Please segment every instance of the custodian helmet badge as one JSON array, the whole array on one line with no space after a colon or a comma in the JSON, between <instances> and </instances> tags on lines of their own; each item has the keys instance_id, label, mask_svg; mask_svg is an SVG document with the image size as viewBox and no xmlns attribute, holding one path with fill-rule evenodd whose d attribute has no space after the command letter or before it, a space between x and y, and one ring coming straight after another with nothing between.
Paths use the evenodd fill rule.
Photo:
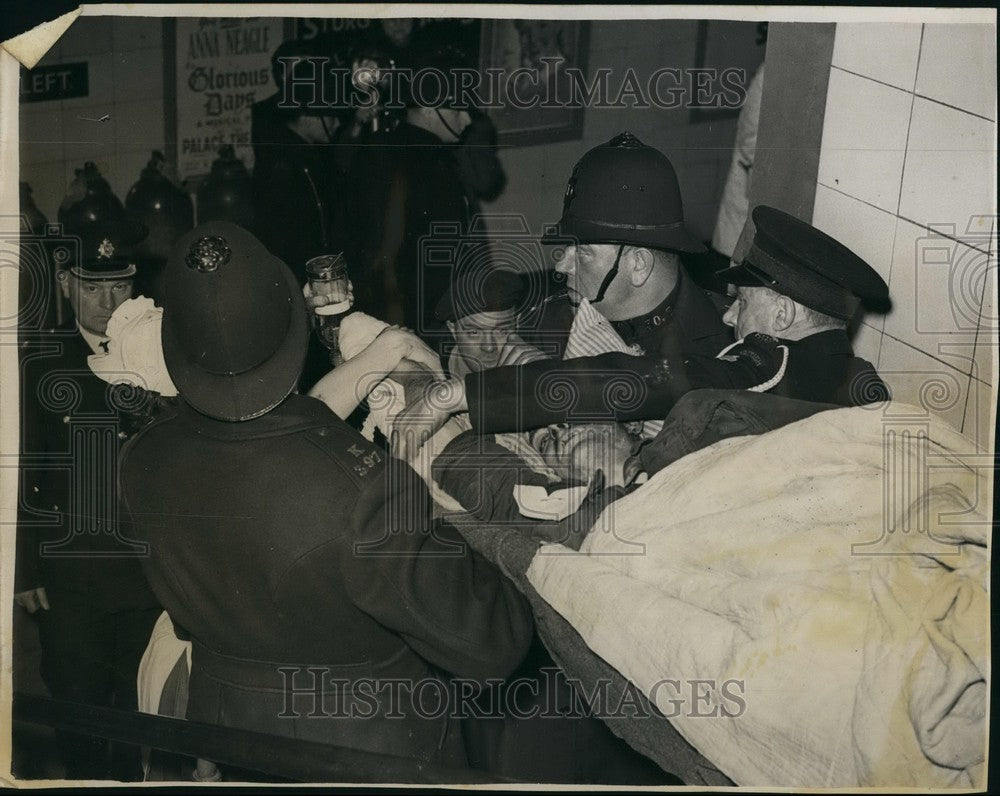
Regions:
<instances>
[{"instance_id":1,"label":"custodian helmet badge","mask_svg":"<svg viewBox=\"0 0 1000 796\"><path fill-rule=\"evenodd\" d=\"M196 240L191 246L185 260L188 267L204 273L216 271L220 265L227 263L231 256L232 252L224 238L220 236L205 236Z\"/></svg>"}]
</instances>

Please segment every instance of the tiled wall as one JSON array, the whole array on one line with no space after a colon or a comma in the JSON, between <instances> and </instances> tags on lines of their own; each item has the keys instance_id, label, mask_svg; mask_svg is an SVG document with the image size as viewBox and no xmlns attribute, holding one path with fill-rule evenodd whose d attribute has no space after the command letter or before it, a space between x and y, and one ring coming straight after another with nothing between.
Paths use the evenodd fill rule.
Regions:
<instances>
[{"instance_id":1,"label":"tiled wall","mask_svg":"<svg viewBox=\"0 0 1000 796\"><path fill-rule=\"evenodd\" d=\"M724 182L728 173L736 131L736 118L691 124L689 108L665 109L653 108L586 109L582 140L510 149L501 154L509 181L503 196L486 208L489 213L523 213L532 232L538 232L543 224L557 222L562 206L563 194L573 166L587 149L607 141L622 130L630 130L646 143L661 149L671 160L678 172L688 224L701 239L711 239ZM631 66L642 81L659 67L691 68L695 65L698 25L694 20L619 21L591 21L588 74L601 67L609 68L618 77Z\"/></svg>"},{"instance_id":2,"label":"tiled wall","mask_svg":"<svg viewBox=\"0 0 1000 796\"><path fill-rule=\"evenodd\" d=\"M996 289L996 29L990 24L862 24L837 25L825 114L813 223L844 242L877 269L889 285L894 308L885 315L867 315L854 340L857 353L875 363L898 399L933 409L984 448L989 442L998 325L994 300Z\"/></svg>"},{"instance_id":3,"label":"tiled wall","mask_svg":"<svg viewBox=\"0 0 1000 796\"><path fill-rule=\"evenodd\" d=\"M163 48L161 19L148 17L82 17L75 22L41 61L40 65L88 62L89 96L77 99L29 103L20 105L21 180L30 182L37 205L51 222L56 220L57 210L77 169L87 160L95 161L117 195L124 201L128 189L135 183L152 150L164 148ZM87 121L109 115L106 122Z\"/></svg>"}]
</instances>

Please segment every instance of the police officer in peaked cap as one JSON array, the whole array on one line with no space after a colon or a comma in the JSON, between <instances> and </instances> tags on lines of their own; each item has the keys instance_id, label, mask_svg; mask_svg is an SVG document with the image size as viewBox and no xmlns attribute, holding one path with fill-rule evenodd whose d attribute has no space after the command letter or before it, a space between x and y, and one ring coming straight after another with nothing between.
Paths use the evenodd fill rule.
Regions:
<instances>
[{"instance_id":1,"label":"police officer in peaked cap","mask_svg":"<svg viewBox=\"0 0 1000 796\"><path fill-rule=\"evenodd\" d=\"M841 243L808 223L776 208L760 205L753 209L754 238L742 262L717 273L729 285L733 301L723 320L734 329L739 342L710 363L703 363L700 378L711 386L724 386L773 393L793 398L842 405L858 405L889 400L889 391L871 364L853 354L847 327L862 307L875 311L885 311L889 301L888 287L880 275L866 262Z\"/></svg>"},{"instance_id":2,"label":"police officer in peaked cap","mask_svg":"<svg viewBox=\"0 0 1000 796\"><path fill-rule=\"evenodd\" d=\"M90 371L87 358L102 351L108 322L115 309L132 296L136 267L135 247L146 236L146 228L112 201L102 206L90 200L82 210L68 217L64 229L69 257L56 277L74 315L67 326L24 338L21 388L22 422L22 463L15 574L15 601L37 619L41 649L41 674L50 692L57 699L126 710L137 710L136 677L140 660L161 610L143 575L139 561L145 550L121 530L113 472L121 443L130 424L108 384ZM109 744L105 740L56 731L58 750L67 778L136 780L142 777L137 747Z\"/></svg>"}]
</instances>

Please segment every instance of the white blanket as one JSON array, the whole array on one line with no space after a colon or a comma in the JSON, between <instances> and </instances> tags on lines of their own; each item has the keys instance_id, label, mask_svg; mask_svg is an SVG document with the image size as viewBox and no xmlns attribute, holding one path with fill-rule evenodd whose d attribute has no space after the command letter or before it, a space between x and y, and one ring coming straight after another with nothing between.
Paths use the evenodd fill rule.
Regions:
<instances>
[{"instance_id":1,"label":"white blanket","mask_svg":"<svg viewBox=\"0 0 1000 796\"><path fill-rule=\"evenodd\" d=\"M983 785L989 637L988 532L992 502L990 470L962 464L972 444L935 418L928 422L927 443L906 444L887 414L905 408L893 403L886 412L865 408L828 411L762 436L728 439L681 459L605 511L578 554L557 544L540 548L527 575L540 594L578 630L592 649L636 684L693 745L739 785L804 787L909 786L969 786Z\"/></svg>"}]
</instances>

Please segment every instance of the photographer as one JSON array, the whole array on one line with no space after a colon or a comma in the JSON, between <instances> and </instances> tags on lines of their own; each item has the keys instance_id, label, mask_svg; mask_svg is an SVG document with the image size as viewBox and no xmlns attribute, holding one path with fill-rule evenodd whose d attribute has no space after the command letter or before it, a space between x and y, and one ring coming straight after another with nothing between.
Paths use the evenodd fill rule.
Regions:
<instances>
[{"instance_id":1,"label":"photographer","mask_svg":"<svg viewBox=\"0 0 1000 796\"><path fill-rule=\"evenodd\" d=\"M447 228L460 235L466 232L482 198L494 198L502 189L505 180L496 153L496 135L489 121L458 94L456 70L468 65L466 55L453 46L439 43L433 33L415 36L404 63L396 64L413 75L425 73L437 79L420 80L402 86L408 104L403 121L383 137L360 143L351 176L352 210L348 218L351 273L358 295L358 308L392 323L407 325L430 343L446 334L433 312L437 299L447 290L451 276L444 269L428 268L421 258L421 245Z\"/></svg>"}]
</instances>

